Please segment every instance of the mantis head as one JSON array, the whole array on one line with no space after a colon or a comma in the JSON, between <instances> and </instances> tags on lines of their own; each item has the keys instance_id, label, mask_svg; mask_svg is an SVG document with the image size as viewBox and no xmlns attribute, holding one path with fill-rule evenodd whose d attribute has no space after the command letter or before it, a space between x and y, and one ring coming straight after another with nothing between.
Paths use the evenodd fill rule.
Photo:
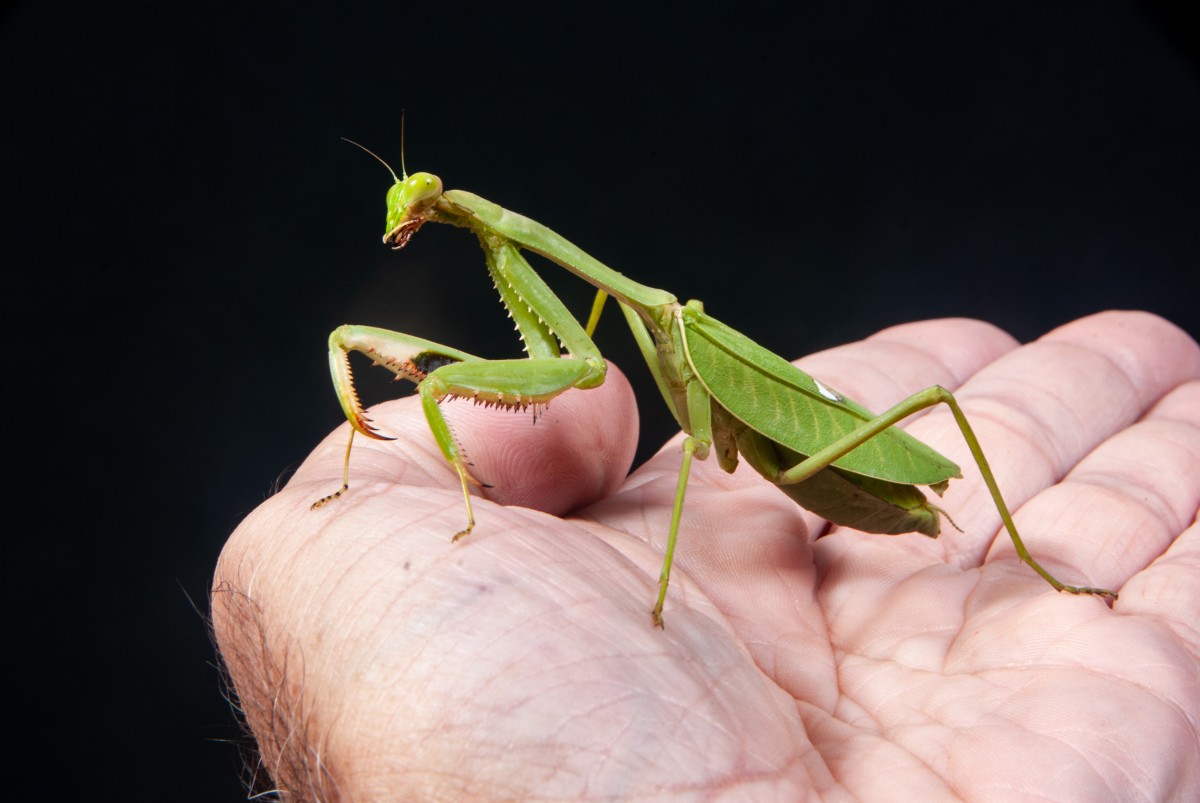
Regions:
<instances>
[{"instance_id":1,"label":"mantis head","mask_svg":"<svg viewBox=\"0 0 1200 803\"><path fill-rule=\"evenodd\" d=\"M437 203L443 193L443 185L440 178L429 173L420 172L409 176L403 166L402 155L402 177L398 177L389 164L376 154L361 144L343 137L343 140L361 149L385 166L395 181L386 196L387 213L385 234L382 241L396 249L401 249L425 221L425 212Z\"/></svg>"},{"instance_id":2,"label":"mantis head","mask_svg":"<svg viewBox=\"0 0 1200 803\"><path fill-rule=\"evenodd\" d=\"M383 242L392 246L393 249L400 249L425 221L425 212L437 203L443 193L443 185L440 178L430 173L421 172L402 178L396 178L395 182L388 192L386 201L387 207L386 227Z\"/></svg>"}]
</instances>

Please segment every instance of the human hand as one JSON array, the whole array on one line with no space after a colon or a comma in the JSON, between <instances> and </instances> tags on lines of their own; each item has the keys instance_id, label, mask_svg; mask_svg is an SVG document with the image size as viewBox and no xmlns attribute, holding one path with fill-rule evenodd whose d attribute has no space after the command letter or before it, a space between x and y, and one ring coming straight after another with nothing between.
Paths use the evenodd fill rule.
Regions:
<instances>
[{"instance_id":1,"label":"human hand","mask_svg":"<svg viewBox=\"0 0 1200 803\"><path fill-rule=\"evenodd\" d=\"M275 784L302 799L683 797L919 799L1183 799L1200 787L1200 640L1195 629L1200 603L1200 348L1183 333L1151 315L1108 313L1075 322L1022 349L989 325L937 320L888 330L867 341L805 358L800 366L876 410L937 382L955 391L979 436L1027 546L1063 582L1111 587L1122 594L1111 610L1099 599L1058 594L1018 559L948 410L932 410L905 428L961 465L965 474L938 502L960 526L935 541L916 535L885 537L826 527L746 467L728 476L711 460L693 465L663 631L650 618L679 466L679 439L625 479L637 427L632 395L615 370L602 388L563 394L539 422L454 401L444 409L493 501L474 499L478 526L467 539L449 543L466 520L458 481L437 450L414 398L378 406L370 412L391 443L355 441L349 493L317 512L308 506L340 483L345 429L325 440L286 487L243 521L225 548L214 583L213 621L231 679ZM521 504L568 514L566 519L503 504Z\"/></svg>"}]
</instances>

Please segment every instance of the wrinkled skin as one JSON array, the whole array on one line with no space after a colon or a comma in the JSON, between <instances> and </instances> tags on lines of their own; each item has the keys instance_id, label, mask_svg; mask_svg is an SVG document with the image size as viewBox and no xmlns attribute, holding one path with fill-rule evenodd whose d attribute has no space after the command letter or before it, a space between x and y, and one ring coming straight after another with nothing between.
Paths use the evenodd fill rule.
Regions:
<instances>
[{"instance_id":1,"label":"wrinkled skin","mask_svg":"<svg viewBox=\"0 0 1200 803\"><path fill-rule=\"evenodd\" d=\"M941 538L873 536L826 526L746 468L727 476L711 460L694 466L662 631L651 626L650 614L679 464L678 439L625 479L636 430L633 396L617 370L600 389L569 392L538 422L453 401L445 409L493 503L476 497L476 531L458 544L449 543L466 518L456 478L437 451L414 398L381 405L371 414L393 443L356 442L349 494L324 510L308 506L340 483L345 427L323 442L285 488L253 512L230 538L216 572L213 614L220 647L245 715L262 751L263 787L284 789L294 799L573 799L655 797L775 800L1193 800L1200 786L1200 525L1200 349L1172 325L1144 314L1107 313L1072 323L1023 348L991 326L971 321L938 321L899 327L797 364L876 410L935 382L955 390L975 427L1031 551L1062 581L1112 587L1121 594L1112 610L1099 599L1058 594L1018 560L948 411L934 409L907 428L963 466L941 503L964 532L947 527Z\"/></svg>"}]
</instances>

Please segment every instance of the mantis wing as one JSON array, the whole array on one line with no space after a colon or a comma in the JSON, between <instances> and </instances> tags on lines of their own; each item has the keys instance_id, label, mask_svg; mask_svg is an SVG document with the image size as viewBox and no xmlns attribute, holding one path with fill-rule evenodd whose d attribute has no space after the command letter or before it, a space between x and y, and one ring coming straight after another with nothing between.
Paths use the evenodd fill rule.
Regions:
<instances>
[{"instance_id":1,"label":"mantis wing","mask_svg":"<svg viewBox=\"0 0 1200 803\"><path fill-rule=\"evenodd\" d=\"M689 304L679 309L679 321L688 362L711 396L736 418L755 431L799 454L810 455L876 418L872 412L819 383L787 361ZM831 463L841 470L894 483L937 486L962 475L956 464L901 430L891 427L861 444Z\"/></svg>"}]
</instances>

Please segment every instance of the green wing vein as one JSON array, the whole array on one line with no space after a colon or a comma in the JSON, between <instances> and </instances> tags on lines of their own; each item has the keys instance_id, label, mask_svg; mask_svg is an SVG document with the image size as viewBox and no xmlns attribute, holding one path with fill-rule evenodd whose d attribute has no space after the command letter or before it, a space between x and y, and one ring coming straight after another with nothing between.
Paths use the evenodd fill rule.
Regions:
<instances>
[{"instance_id":1,"label":"green wing vein","mask_svg":"<svg viewBox=\"0 0 1200 803\"><path fill-rule=\"evenodd\" d=\"M735 330L697 310L684 307L680 314L688 357L693 369L712 396L725 408L751 428L801 454L810 455L875 418L875 414L845 396L838 402L826 396L812 377ZM874 478L918 485L932 485L960 475L957 465L905 432L892 427L833 462L841 469Z\"/></svg>"}]
</instances>

